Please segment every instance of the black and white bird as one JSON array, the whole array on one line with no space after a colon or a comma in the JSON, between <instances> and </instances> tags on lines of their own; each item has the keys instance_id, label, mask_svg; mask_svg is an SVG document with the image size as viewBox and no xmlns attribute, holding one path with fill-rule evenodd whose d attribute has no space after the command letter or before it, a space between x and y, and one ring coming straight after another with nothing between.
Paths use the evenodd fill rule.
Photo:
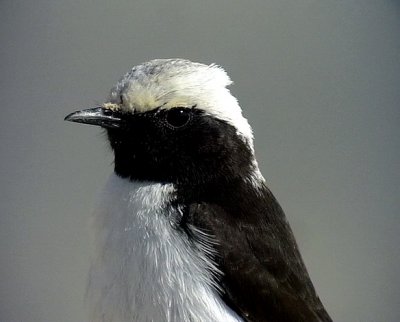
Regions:
<instances>
[{"instance_id":1,"label":"black and white bird","mask_svg":"<svg viewBox=\"0 0 400 322\"><path fill-rule=\"evenodd\" d=\"M232 83L225 71L217 65L206 65L181 59L158 59L136 66L121 79L112 90L107 101L99 107L74 112L66 117L67 121L97 125L105 129L115 156L114 174L109 178L94 213L96 252L89 275L88 296L91 309L91 321L114 322L164 322L305 321L331 321L314 289L283 211L267 186L255 159L252 131L236 100L226 87Z\"/></svg>"}]
</instances>

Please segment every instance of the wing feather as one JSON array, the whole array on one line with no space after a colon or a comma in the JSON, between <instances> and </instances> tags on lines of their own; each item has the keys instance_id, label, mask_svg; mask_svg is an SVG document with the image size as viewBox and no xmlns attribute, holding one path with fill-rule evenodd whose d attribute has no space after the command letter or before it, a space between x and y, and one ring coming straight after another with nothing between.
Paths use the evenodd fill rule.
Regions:
<instances>
[{"instance_id":1,"label":"wing feather","mask_svg":"<svg viewBox=\"0 0 400 322\"><path fill-rule=\"evenodd\" d=\"M223 273L218 282L222 291L221 295L225 302L246 321L331 321L315 291L301 257L291 230L282 210L268 189L265 194L262 210L255 206L242 209L228 209L217 204L201 202L189 204L186 221L195 227L215 237L216 241L215 247L217 255L214 259Z\"/></svg>"}]
</instances>

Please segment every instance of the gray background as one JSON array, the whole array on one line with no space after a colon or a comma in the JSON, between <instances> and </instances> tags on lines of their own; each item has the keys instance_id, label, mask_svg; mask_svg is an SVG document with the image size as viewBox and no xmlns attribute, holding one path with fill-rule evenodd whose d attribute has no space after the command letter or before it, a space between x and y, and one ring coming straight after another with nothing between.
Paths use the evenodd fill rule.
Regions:
<instances>
[{"instance_id":1,"label":"gray background","mask_svg":"<svg viewBox=\"0 0 400 322\"><path fill-rule=\"evenodd\" d=\"M0 90L1 104L0 283L0 321L76 322L85 320L83 300L91 247L88 219L96 194L112 170L112 156L98 128L62 122L67 113L102 102L114 82L133 65L154 58L181 57L207 63L215 62L224 66L235 82L233 90L255 130L257 154L262 171L287 214L316 287L329 312L336 321L400 321L399 175L400 155L400 3L396 1L317 0L201 1L197 0L163 1L89 1L38 1L0 0Z\"/></svg>"}]
</instances>

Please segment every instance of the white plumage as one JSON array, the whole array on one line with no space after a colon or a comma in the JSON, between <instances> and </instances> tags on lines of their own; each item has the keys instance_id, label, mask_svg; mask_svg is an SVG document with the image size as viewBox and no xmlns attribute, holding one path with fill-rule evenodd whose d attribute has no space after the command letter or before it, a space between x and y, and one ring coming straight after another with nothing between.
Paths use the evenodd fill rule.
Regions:
<instances>
[{"instance_id":1,"label":"white plumage","mask_svg":"<svg viewBox=\"0 0 400 322\"><path fill-rule=\"evenodd\" d=\"M190 108L194 106L219 119L226 121L235 127L240 135L244 137L250 146L253 147L253 138L252 131L247 119L243 117L241 109L236 99L227 88L232 82L224 69L216 65L206 65L181 59L156 59L137 66L121 78L111 91L109 101L103 105L107 108L117 109L128 112L147 112L158 108L167 109L179 107L185 107Z\"/></svg>"},{"instance_id":2,"label":"white plumage","mask_svg":"<svg viewBox=\"0 0 400 322\"><path fill-rule=\"evenodd\" d=\"M172 185L144 182L132 182L112 174L103 191L93 217L97 252L91 268L88 289L88 298L91 311L91 322L129 322L133 321L148 322L176 322L180 321L205 322L236 322L242 320L225 305L217 294L214 286L212 274L216 269L200 249L204 249L204 236L199 236L202 241L194 247L173 227L181 216L180 210L169 206L174 196L174 189Z\"/></svg>"}]
</instances>

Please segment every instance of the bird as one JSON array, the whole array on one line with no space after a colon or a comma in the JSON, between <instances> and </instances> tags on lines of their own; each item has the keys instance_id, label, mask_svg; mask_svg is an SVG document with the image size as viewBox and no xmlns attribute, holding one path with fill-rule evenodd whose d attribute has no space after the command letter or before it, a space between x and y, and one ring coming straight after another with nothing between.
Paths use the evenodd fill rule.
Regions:
<instances>
[{"instance_id":1,"label":"bird","mask_svg":"<svg viewBox=\"0 0 400 322\"><path fill-rule=\"evenodd\" d=\"M238 102L228 88L232 82L226 71L219 65L199 63L184 59L155 59L135 66L118 81L104 102L93 108L79 110L66 116L64 120L102 127L114 155L114 170L99 196L93 215L95 247L88 278L87 295L91 321L112 322L144 321L163 322L213 322L332 321L317 294L308 273L288 221L280 205L268 187L261 173L255 156L253 132Z\"/></svg>"}]
</instances>

